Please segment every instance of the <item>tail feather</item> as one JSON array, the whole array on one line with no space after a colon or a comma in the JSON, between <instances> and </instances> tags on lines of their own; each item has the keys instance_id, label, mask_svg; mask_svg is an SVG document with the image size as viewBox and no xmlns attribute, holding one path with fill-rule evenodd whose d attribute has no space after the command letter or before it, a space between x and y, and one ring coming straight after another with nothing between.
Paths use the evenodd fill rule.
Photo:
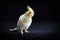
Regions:
<instances>
[{"instance_id":1,"label":"tail feather","mask_svg":"<svg viewBox=\"0 0 60 40\"><path fill-rule=\"evenodd\" d=\"M16 28L12 29L10 29L10 31L14 31L18 29Z\"/></svg>"},{"instance_id":2,"label":"tail feather","mask_svg":"<svg viewBox=\"0 0 60 40\"><path fill-rule=\"evenodd\" d=\"M14 31L18 29L16 28L12 28L14 29L10 29L10 31ZM22 37L23 37L23 31L18 31L20 32Z\"/></svg>"}]
</instances>

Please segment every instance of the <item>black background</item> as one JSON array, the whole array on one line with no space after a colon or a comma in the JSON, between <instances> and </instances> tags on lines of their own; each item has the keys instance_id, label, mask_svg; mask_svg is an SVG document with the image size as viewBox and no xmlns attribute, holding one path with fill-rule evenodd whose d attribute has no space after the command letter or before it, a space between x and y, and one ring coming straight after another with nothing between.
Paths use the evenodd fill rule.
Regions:
<instances>
[{"instance_id":1,"label":"black background","mask_svg":"<svg viewBox=\"0 0 60 40\"><path fill-rule=\"evenodd\" d=\"M27 9L26 6L28 5L33 8L34 12L35 10L35 15L33 19L34 21L43 21L41 20L46 21L44 20L49 21L59 21L59 15L58 11L57 11L59 6L58 5L57 1L47 0L28 0L30 1L24 0L26 1L22 0L16 0L14 1L12 0L12 1L10 0L6 1L4 3L4 0L2 4L3 8L2 11L3 9L2 14L3 12L2 16L1 14L2 18L1 20L5 21L3 20L8 21L16 21L20 15L24 13L24 11L25 13ZM57 4L56 5L56 3L57 3ZM39 19L40 20L38 20L38 19Z\"/></svg>"},{"instance_id":2,"label":"black background","mask_svg":"<svg viewBox=\"0 0 60 40\"><path fill-rule=\"evenodd\" d=\"M49 36L37 36L31 35L34 33L30 34L30 32L28 35L30 36L26 36L27 34L24 34L26 35L22 38L25 40L26 39L30 39L30 40L34 39L32 40L38 39L36 40L41 39L59 39L59 35L58 37L59 33L59 25L60 21L59 23L60 19L59 17L60 17L58 10L59 9L59 5L58 7L59 2L58 2L54 0L55 1L49 0L9 0L5 1L2 1L1 6L2 4L2 9L0 10L2 10L0 14L1 14L1 18L0 21L1 19L0 25L1 23L1 33L0 34L3 34L1 35L4 40L4 38L7 39L7 38L12 40L12 39L16 40L14 39L19 39L20 35L19 33L12 33L7 31L7 29L11 28L15 28L10 26L12 25L13 27L15 25L16 27L16 24L20 15L21 15L27 11L27 8L26 8L28 4L34 11L35 13L35 17L34 15L33 20L32 26L36 26L37 27L32 27L34 28L32 29L37 28L38 25L38 29L39 27L42 28L43 27L44 29L45 25L44 27L40 25L44 25L44 23L47 25L48 25L49 22L51 25L54 24L54 27L52 28L56 29L53 31L56 31L52 33L48 33L52 36L47 35ZM37 33L35 35L39 34L39 35L41 34ZM48 26L47 28L49 28ZM50 30L52 30L51 28ZM33 30L32 32L34 32ZM37 24L34 24L35 23ZM9 26L11 27L8 27ZM16 35L13 35L14 34ZM44 33L44 35L45 35L45 34ZM47 23L47 24L46 24L46 23Z\"/></svg>"}]
</instances>

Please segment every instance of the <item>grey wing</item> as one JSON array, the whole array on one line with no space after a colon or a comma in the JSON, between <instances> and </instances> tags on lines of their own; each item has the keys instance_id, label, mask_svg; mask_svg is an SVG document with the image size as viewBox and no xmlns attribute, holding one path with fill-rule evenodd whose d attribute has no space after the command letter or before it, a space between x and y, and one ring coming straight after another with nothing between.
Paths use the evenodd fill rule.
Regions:
<instances>
[{"instance_id":1,"label":"grey wing","mask_svg":"<svg viewBox=\"0 0 60 40\"><path fill-rule=\"evenodd\" d=\"M23 26L23 24L22 20L18 20L17 27L17 29L21 29Z\"/></svg>"},{"instance_id":2,"label":"grey wing","mask_svg":"<svg viewBox=\"0 0 60 40\"><path fill-rule=\"evenodd\" d=\"M22 21L20 20L18 20L17 25L17 29L21 29L20 28L22 24Z\"/></svg>"}]
</instances>

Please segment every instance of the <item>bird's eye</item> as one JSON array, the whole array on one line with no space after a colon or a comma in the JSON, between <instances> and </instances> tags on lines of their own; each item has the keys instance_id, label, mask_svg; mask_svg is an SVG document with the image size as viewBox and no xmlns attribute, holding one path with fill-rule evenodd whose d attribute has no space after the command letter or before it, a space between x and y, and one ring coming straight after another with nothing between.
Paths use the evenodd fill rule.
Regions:
<instances>
[{"instance_id":1,"label":"bird's eye","mask_svg":"<svg viewBox=\"0 0 60 40\"><path fill-rule=\"evenodd\" d=\"M29 13L31 13L30 11Z\"/></svg>"}]
</instances>

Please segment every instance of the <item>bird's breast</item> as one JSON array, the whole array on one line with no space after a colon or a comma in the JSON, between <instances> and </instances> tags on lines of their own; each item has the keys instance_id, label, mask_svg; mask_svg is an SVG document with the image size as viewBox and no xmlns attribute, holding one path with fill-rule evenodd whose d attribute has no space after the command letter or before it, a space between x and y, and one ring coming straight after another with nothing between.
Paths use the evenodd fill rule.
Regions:
<instances>
[{"instance_id":1,"label":"bird's breast","mask_svg":"<svg viewBox=\"0 0 60 40\"><path fill-rule=\"evenodd\" d=\"M32 18L28 18L23 15L20 17L21 23L22 25L26 26L30 26L32 22Z\"/></svg>"},{"instance_id":2,"label":"bird's breast","mask_svg":"<svg viewBox=\"0 0 60 40\"><path fill-rule=\"evenodd\" d=\"M23 22L26 24L30 24L32 21L32 19L23 19Z\"/></svg>"}]
</instances>

